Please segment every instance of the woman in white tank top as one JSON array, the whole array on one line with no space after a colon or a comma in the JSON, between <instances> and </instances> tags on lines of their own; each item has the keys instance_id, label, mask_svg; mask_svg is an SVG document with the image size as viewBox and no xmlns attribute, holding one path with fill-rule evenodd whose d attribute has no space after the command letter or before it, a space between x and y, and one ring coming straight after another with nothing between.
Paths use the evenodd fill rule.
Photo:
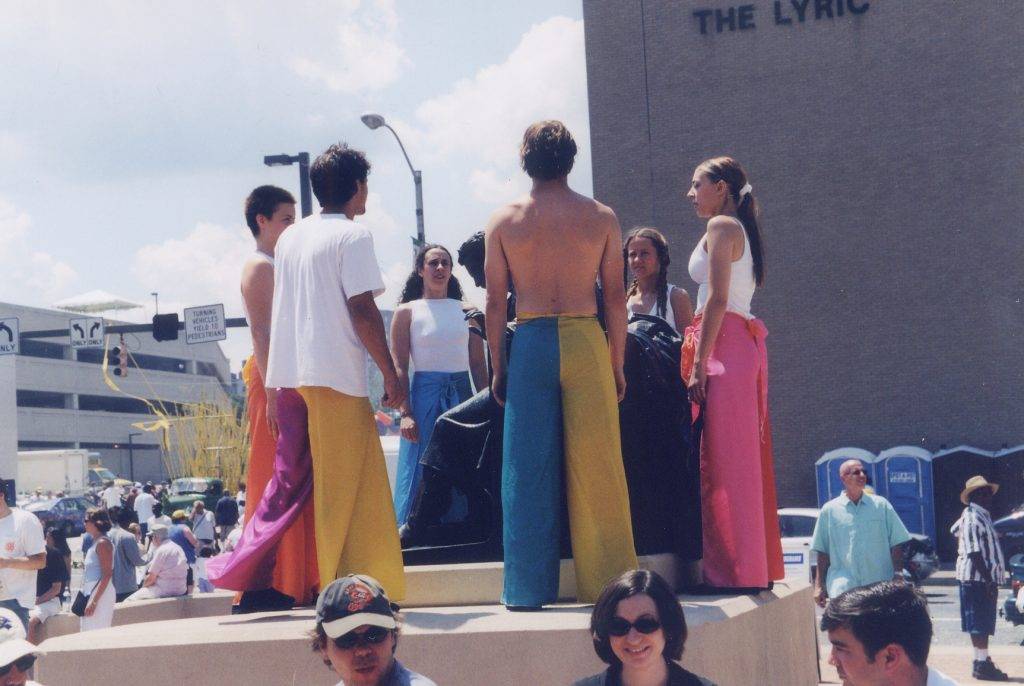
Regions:
<instances>
[{"instance_id":1,"label":"woman in white tank top","mask_svg":"<svg viewBox=\"0 0 1024 686\"><path fill-rule=\"evenodd\" d=\"M471 397L470 371L477 388L484 388L488 384L482 339L471 334L463 311L461 286L452 273L453 258L447 249L439 245L426 245L417 252L414 270L408 278L391 324L391 349L400 378L408 384L411 360L414 373L407 402L401 407L401 443L393 496L398 526L405 524L422 475L420 457L428 444L438 415Z\"/></svg>"},{"instance_id":2,"label":"woman in white tank top","mask_svg":"<svg viewBox=\"0 0 1024 686\"><path fill-rule=\"evenodd\" d=\"M688 327L694 315L689 294L683 289L667 282L667 274L670 258L668 244L663 234L653 228L643 227L632 230L624 240L624 261L633 279L627 288L627 309L630 314L652 315L662 318L680 334Z\"/></svg>"},{"instance_id":3,"label":"woman in white tank top","mask_svg":"<svg viewBox=\"0 0 1024 686\"><path fill-rule=\"evenodd\" d=\"M764 280L763 253L755 199L743 168L732 158L722 157L705 161L695 169L688 195L699 217L708 220L707 229L690 257L689 273L699 285L696 315L684 338L682 368L696 415L703 415L700 456L703 533L703 569L705 584L720 588L763 588L784 576L778 523L767 399L767 357L764 341L767 331L761 321L752 316L750 306L754 291Z\"/></svg>"}]
</instances>

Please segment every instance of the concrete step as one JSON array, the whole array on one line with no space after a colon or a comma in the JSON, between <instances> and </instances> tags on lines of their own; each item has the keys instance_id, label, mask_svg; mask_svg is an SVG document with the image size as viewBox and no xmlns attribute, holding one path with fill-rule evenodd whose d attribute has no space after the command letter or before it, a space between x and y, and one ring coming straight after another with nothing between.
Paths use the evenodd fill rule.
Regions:
<instances>
[{"instance_id":1,"label":"concrete step","mask_svg":"<svg viewBox=\"0 0 1024 686\"><path fill-rule=\"evenodd\" d=\"M105 685L123 664L145 665L147 686L179 686L183 683L230 685L272 684L335 685L337 679L310 650L308 632L314 627L312 609L283 612L173 620L113 627L109 629L48 639L41 647L48 653L37 664L37 680L47 684ZM594 654L589 629L590 607L564 603L540 613L511 613L491 603L478 605L417 607L406 610L397 654L406 665L447 686L479 686L483 684L565 684L601 670L602 664ZM720 684L756 683L813 686L818 683L811 589L805 582L782 582L771 591L751 596L719 597L680 597L690 630L683 664ZM459 586L458 577L448 581Z\"/></svg>"}]
</instances>

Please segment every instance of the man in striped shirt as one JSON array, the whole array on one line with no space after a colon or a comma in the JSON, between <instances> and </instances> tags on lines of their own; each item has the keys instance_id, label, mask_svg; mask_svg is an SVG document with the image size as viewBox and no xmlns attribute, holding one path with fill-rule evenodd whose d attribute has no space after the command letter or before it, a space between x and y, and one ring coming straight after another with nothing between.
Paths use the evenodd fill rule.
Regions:
<instances>
[{"instance_id":1,"label":"man in striped shirt","mask_svg":"<svg viewBox=\"0 0 1024 686\"><path fill-rule=\"evenodd\" d=\"M959 538L956 577L960 585L961 622L962 630L970 635L974 650L973 677L978 680L1007 681L1007 675L995 666L988 653L989 636L995 634L995 626L998 589L1004 580L1005 563L990 514L993 497L1000 486L989 482L982 476L974 476L967 481L960 497L961 502L967 506L950 531Z\"/></svg>"}]
</instances>

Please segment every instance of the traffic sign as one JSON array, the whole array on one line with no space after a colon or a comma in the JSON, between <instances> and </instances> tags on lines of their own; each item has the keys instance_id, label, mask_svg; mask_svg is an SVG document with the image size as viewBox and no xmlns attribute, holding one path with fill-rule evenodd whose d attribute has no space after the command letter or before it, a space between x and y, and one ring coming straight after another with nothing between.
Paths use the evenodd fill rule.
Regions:
<instances>
[{"instance_id":1,"label":"traffic sign","mask_svg":"<svg viewBox=\"0 0 1024 686\"><path fill-rule=\"evenodd\" d=\"M70 319L69 333L71 348L81 348L102 347L104 343L104 323L102 317L87 317Z\"/></svg>"},{"instance_id":2,"label":"traffic sign","mask_svg":"<svg viewBox=\"0 0 1024 686\"><path fill-rule=\"evenodd\" d=\"M20 327L18 317L0 319L0 355L19 354Z\"/></svg>"},{"instance_id":3,"label":"traffic sign","mask_svg":"<svg viewBox=\"0 0 1024 686\"><path fill-rule=\"evenodd\" d=\"M196 344L217 341L226 339L226 324L223 303L198 307L186 308L184 312L185 339L187 344Z\"/></svg>"}]
</instances>

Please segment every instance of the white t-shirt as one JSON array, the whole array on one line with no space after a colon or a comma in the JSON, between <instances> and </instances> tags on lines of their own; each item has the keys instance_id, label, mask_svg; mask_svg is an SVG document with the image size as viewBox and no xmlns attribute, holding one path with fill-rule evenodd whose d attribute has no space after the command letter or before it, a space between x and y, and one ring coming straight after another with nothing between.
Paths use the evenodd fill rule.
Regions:
<instances>
[{"instance_id":1,"label":"white t-shirt","mask_svg":"<svg viewBox=\"0 0 1024 686\"><path fill-rule=\"evenodd\" d=\"M156 501L155 497L148 493L142 492L135 498L134 508L138 516L139 522L147 522L153 515L153 506Z\"/></svg>"},{"instance_id":2,"label":"white t-shirt","mask_svg":"<svg viewBox=\"0 0 1024 686\"><path fill-rule=\"evenodd\" d=\"M326 386L350 396L366 397L368 393L366 351L353 328L347 305L347 299L370 291L375 297L384 292L384 284L376 258L372 237L366 228L338 214L314 214L299 221L282 234L275 248L275 269L271 337L266 385L270 387L296 388L304 386Z\"/></svg>"},{"instance_id":3,"label":"white t-shirt","mask_svg":"<svg viewBox=\"0 0 1024 686\"><path fill-rule=\"evenodd\" d=\"M116 486L111 486L103 491L101 495L107 508L109 508L121 505L121 490Z\"/></svg>"},{"instance_id":4,"label":"white t-shirt","mask_svg":"<svg viewBox=\"0 0 1024 686\"><path fill-rule=\"evenodd\" d=\"M28 557L45 552L45 539L42 525L39 519L33 514L17 508L11 508L11 514L0 519L0 557L7 558ZM16 599L22 607L29 609L35 606L37 570L20 570L5 568L0 570L0 600Z\"/></svg>"},{"instance_id":5,"label":"white t-shirt","mask_svg":"<svg viewBox=\"0 0 1024 686\"><path fill-rule=\"evenodd\" d=\"M157 516L151 516L146 520L147 528L151 531L158 523L168 527L172 526L172 521L170 517L166 515Z\"/></svg>"},{"instance_id":6,"label":"white t-shirt","mask_svg":"<svg viewBox=\"0 0 1024 686\"><path fill-rule=\"evenodd\" d=\"M216 538L215 527L215 521L213 513L205 509L199 519L192 519L192 527L194 536L198 539L212 540Z\"/></svg>"}]
</instances>

